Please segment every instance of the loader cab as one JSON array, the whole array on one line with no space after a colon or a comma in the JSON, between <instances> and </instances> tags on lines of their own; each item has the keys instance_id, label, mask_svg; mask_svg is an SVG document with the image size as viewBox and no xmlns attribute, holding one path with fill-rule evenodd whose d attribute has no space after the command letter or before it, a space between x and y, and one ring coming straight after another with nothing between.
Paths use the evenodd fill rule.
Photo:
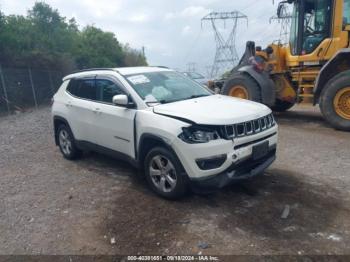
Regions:
<instances>
[{"instance_id":1,"label":"loader cab","mask_svg":"<svg viewBox=\"0 0 350 262\"><path fill-rule=\"evenodd\" d=\"M302 1L288 1L293 3L293 10L291 22L290 41L290 51L292 56L302 56L310 54L315 51L324 40L331 37L332 19L332 0L306 0Z\"/></svg>"}]
</instances>

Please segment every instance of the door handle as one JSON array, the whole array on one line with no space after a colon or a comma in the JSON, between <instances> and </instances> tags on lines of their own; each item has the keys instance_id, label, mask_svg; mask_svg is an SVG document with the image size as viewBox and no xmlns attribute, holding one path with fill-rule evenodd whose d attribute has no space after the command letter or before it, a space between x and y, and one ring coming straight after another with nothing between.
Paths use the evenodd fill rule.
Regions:
<instances>
[{"instance_id":1,"label":"door handle","mask_svg":"<svg viewBox=\"0 0 350 262\"><path fill-rule=\"evenodd\" d=\"M92 110L94 113L100 113L100 108L96 108Z\"/></svg>"},{"instance_id":2,"label":"door handle","mask_svg":"<svg viewBox=\"0 0 350 262\"><path fill-rule=\"evenodd\" d=\"M72 105L73 107L72 102L68 101L65 105L67 106L65 107L72 107Z\"/></svg>"}]
</instances>

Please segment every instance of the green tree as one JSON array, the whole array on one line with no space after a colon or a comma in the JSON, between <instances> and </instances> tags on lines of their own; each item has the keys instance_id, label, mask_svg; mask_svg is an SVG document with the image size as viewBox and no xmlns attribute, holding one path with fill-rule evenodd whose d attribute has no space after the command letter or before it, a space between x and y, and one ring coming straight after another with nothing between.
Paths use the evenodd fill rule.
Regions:
<instances>
[{"instance_id":1,"label":"green tree","mask_svg":"<svg viewBox=\"0 0 350 262\"><path fill-rule=\"evenodd\" d=\"M124 56L124 65L127 66L139 65L140 66L146 66L147 64L146 58L142 52L137 50L130 47L129 44L127 44L123 46Z\"/></svg>"},{"instance_id":2,"label":"green tree","mask_svg":"<svg viewBox=\"0 0 350 262\"><path fill-rule=\"evenodd\" d=\"M88 26L83 29L80 35L80 41L78 51L76 55L76 59L78 68L101 67L115 67L124 65L123 60L123 51L121 46L113 33L109 32L105 32L100 29L93 26Z\"/></svg>"},{"instance_id":3,"label":"green tree","mask_svg":"<svg viewBox=\"0 0 350 262\"><path fill-rule=\"evenodd\" d=\"M0 45L2 50L1 57L4 60L12 59L16 60L17 59L26 56L27 51L32 49L33 40L30 34L31 30L31 26L30 22L25 17L21 16L10 15L5 17L2 28L0 37L1 37Z\"/></svg>"},{"instance_id":4,"label":"green tree","mask_svg":"<svg viewBox=\"0 0 350 262\"><path fill-rule=\"evenodd\" d=\"M0 11L0 61L11 66L28 66L53 69L64 71L70 71L76 68L101 67L109 67L143 65L147 64L146 59L141 53L131 48L127 45L123 47L119 42L114 34L110 32L106 32L94 26L87 26L80 32L77 22L74 18L68 20L60 15L59 11L55 9L43 2L36 2L31 10L29 10L26 16L11 15L5 16Z\"/></svg>"},{"instance_id":5,"label":"green tree","mask_svg":"<svg viewBox=\"0 0 350 262\"><path fill-rule=\"evenodd\" d=\"M72 19L67 23L65 17L61 17L57 9L51 8L48 4L41 2L37 2L32 9L28 11L28 18L33 26L33 36L36 40L35 47L37 50L53 52L69 52L73 47L74 43L74 39L78 32L78 28L76 23L74 19Z\"/></svg>"}]
</instances>

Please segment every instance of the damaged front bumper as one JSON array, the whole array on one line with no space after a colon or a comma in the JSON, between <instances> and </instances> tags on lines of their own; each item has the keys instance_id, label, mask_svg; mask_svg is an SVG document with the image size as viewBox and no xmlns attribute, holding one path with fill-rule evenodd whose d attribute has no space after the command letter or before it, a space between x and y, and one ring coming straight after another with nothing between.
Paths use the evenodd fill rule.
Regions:
<instances>
[{"instance_id":1,"label":"damaged front bumper","mask_svg":"<svg viewBox=\"0 0 350 262\"><path fill-rule=\"evenodd\" d=\"M223 172L217 175L212 176L203 178L194 178L190 180L191 187L195 191L214 191L229 185L235 182L252 178L263 174L266 169L273 163L276 158L276 146L270 148L267 155L257 160L255 160L251 157L238 163L234 163L227 169Z\"/></svg>"}]
</instances>

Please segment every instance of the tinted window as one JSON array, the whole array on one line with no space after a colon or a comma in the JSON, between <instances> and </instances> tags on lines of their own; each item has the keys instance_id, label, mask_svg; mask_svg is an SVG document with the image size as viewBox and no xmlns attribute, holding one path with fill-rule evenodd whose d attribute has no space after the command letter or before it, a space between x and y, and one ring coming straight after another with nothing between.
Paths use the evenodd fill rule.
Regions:
<instances>
[{"instance_id":1,"label":"tinted window","mask_svg":"<svg viewBox=\"0 0 350 262\"><path fill-rule=\"evenodd\" d=\"M71 80L67 89L67 91L73 95L78 97L80 98L92 100L97 100L96 91L94 81L94 79L75 79Z\"/></svg>"},{"instance_id":2,"label":"tinted window","mask_svg":"<svg viewBox=\"0 0 350 262\"><path fill-rule=\"evenodd\" d=\"M312 53L319 45L325 38L329 37L330 33L330 26L331 14L332 10L331 5L332 2L329 0L306 0L305 3L304 26L303 41L303 48L302 55Z\"/></svg>"},{"instance_id":3,"label":"tinted window","mask_svg":"<svg viewBox=\"0 0 350 262\"><path fill-rule=\"evenodd\" d=\"M344 26L350 24L350 0L344 0L343 15L343 22Z\"/></svg>"},{"instance_id":4,"label":"tinted window","mask_svg":"<svg viewBox=\"0 0 350 262\"><path fill-rule=\"evenodd\" d=\"M77 96L77 87L78 81L74 79L73 79L71 80L70 81L68 85L67 90L70 94L71 94L75 96Z\"/></svg>"},{"instance_id":5,"label":"tinted window","mask_svg":"<svg viewBox=\"0 0 350 262\"><path fill-rule=\"evenodd\" d=\"M112 81L103 79L96 79L96 85L99 95L99 101L102 101L108 103L112 103L113 96L121 94L125 94L124 93L120 87Z\"/></svg>"},{"instance_id":6,"label":"tinted window","mask_svg":"<svg viewBox=\"0 0 350 262\"><path fill-rule=\"evenodd\" d=\"M293 10L291 26L290 39L290 43L291 51L293 55L297 55L298 53L298 44L297 46L298 41L298 37L300 29L299 26L298 22L299 14L299 4L297 1L294 5L294 9Z\"/></svg>"}]
</instances>

